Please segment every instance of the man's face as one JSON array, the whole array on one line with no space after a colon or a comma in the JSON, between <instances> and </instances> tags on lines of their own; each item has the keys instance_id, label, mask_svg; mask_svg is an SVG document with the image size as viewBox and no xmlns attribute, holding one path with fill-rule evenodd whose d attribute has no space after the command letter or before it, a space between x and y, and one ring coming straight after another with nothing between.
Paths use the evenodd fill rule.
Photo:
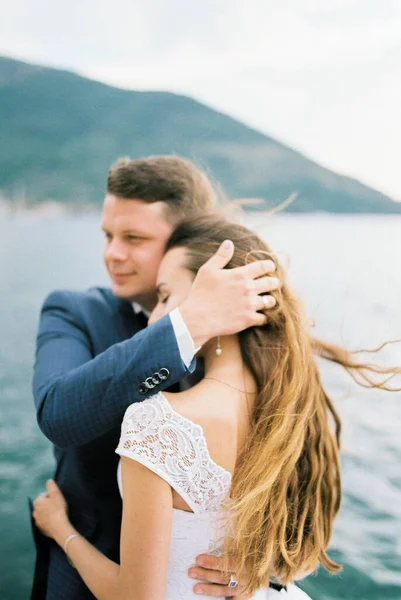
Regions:
<instances>
[{"instance_id":1,"label":"man's face","mask_svg":"<svg viewBox=\"0 0 401 600\"><path fill-rule=\"evenodd\" d=\"M102 228L106 237L104 252L104 261L112 282L113 293L118 297L131 301L135 300L148 310L152 310L156 303L156 295L155 291L158 268L164 253L164 248L173 228L166 220L164 214L165 207L163 202L147 203L141 200L120 198L107 193L103 205Z\"/></svg>"}]
</instances>

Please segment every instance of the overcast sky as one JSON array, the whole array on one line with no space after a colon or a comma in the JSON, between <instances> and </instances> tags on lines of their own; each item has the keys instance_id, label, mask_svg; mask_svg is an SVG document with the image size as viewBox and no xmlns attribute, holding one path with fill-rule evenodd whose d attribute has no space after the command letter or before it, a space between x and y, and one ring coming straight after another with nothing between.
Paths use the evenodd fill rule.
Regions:
<instances>
[{"instance_id":1,"label":"overcast sky","mask_svg":"<svg viewBox=\"0 0 401 600\"><path fill-rule=\"evenodd\" d=\"M108 0L71 0L64 2L53 0L13 0L2 4L0 28L0 54L52 66L65 68L120 87L142 90L167 90L190 95L265 132L334 170L353 176L401 201L401 0Z\"/></svg>"}]
</instances>

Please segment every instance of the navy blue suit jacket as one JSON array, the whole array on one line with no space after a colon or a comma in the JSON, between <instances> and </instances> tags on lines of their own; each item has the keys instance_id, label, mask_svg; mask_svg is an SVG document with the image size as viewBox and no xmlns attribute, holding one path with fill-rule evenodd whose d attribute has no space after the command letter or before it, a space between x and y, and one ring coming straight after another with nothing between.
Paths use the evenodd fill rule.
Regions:
<instances>
[{"instance_id":1,"label":"navy blue suit jacket","mask_svg":"<svg viewBox=\"0 0 401 600\"><path fill-rule=\"evenodd\" d=\"M130 303L117 298L107 289L93 288L86 292L57 291L50 294L42 307L38 337L33 389L38 422L43 433L54 444L57 467L55 477L68 502L70 519L79 532L112 560L119 562L119 545L122 505L117 485L116 473L119 457L114 452L118 443L123 415L128 406L178 382L195 369L195 359L188 370L181 358L169 316L144 329L147 319L135 314ZM68 562L64 553L54 542L43 536L32 524L37 551L37 558L32 600L93 598L75 570ZM164 368L170 375L155 388L143 394L143 382Z\"/></svg>"}]
</instances>

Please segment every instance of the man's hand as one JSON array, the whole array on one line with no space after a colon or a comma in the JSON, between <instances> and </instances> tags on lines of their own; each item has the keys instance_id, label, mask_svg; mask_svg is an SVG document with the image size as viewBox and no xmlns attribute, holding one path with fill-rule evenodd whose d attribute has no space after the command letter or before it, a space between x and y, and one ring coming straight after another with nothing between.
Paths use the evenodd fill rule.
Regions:
<instances>
[{"instance_id":1,"label":"man's hand","mask_svg":"<svg viewBox=\"0 0 401 600\"><path fill-rule=\"evenodd\" d=\"M275 266L272 260L257 261L234 269L223 269L233 256L234 248L232 241L225 241L220 247L216 254L207 261L198 272L188 297L180 307L180 312L194 341L195 347L201 346L210 339L219 335L223 336L234 334L253 326L261 326L267 322L267 317L263 312L276 305L276 299L271 295L264 295L280 288L280 282L276 277L268 275L275 272Z\"/></svg>"},{"instance_id":2,"label":"man's hand","mask_svg":"<svg viewBox=\"0 0 401 600\"><path fill-rule=\"evenodd\" d=\"M248 594L244 594L244 581L238 581L238 587L228 587L229 577L222 570L222 559L212 555L199 555L196 560L196 566L189 569L189 576L200 581L204 581L208 582L195 584L193 589L195 593L213 597L231 597L237 600L248 600L251 596Z\"/></svg>"}]
</instances>

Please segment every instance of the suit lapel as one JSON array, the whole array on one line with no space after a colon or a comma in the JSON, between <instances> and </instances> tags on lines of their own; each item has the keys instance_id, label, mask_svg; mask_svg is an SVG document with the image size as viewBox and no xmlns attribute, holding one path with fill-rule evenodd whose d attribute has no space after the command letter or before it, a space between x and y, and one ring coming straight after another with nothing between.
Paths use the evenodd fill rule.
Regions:
<instances>
[{"instance_id":1,"label":"suit lapel","mask_svg":"<svg viewBox=\"0 0 401 600\"><path fill-rule=\"evenodd\" d=\"M119 317L116 324L119 333L122 339L128 339L146 327L147 323L147 319L143 313L137 314L134 311L130 302L118 299L118 305L117 310Z\"/></svg>"}]
</instances>

